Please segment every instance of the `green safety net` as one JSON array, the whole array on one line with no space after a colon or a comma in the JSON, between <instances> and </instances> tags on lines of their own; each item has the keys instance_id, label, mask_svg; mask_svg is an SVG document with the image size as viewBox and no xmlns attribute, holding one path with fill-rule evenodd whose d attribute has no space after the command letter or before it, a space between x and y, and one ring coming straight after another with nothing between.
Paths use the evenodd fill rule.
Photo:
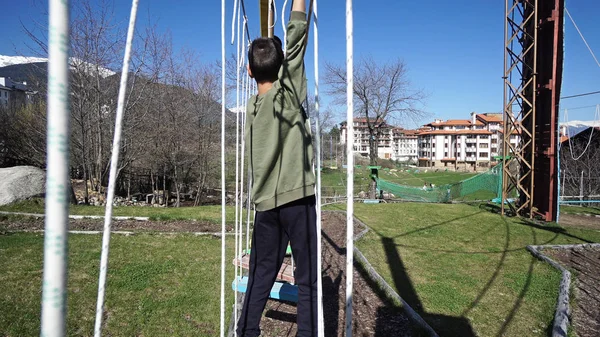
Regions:
<instances>
[{"instance_id":1,"label":"green safety net","mask_svg":"<svg viewBox=\"0 0 600 337\"><path fill-rule=\"evenodd\" d=\"M500 164L487 171L457 183L439 186L421 188L401 185L381 179L377 180L379 190L393 194L392 198L413 201L439 203L463 200L490 200L501 195L502 183L502 171L501 164Z\"/></svg>"}]
</instances>

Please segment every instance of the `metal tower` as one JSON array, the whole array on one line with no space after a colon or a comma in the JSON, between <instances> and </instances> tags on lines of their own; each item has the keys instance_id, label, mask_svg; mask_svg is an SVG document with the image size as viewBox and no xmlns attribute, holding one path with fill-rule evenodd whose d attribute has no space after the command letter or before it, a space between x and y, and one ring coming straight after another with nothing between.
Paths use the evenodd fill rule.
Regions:
<instances>
[{"instance_id":1,"label":"metal tower","mask_svg":"<svg viewBox=\"0 0 600 337\"><path fill-rule=\"evenodd\" d=\"M513 211L531 218L540 217L546 221L556 221L557 203L557 163L556 156L558 121L558 108L562 75L563 45L563 24L564 0L505 0L506 7L505 18L504 89L503 169L502 214L506 212L507 199L518 198ZM520 135L520 142L515 141Z\"/></svg>"}]
</instances>

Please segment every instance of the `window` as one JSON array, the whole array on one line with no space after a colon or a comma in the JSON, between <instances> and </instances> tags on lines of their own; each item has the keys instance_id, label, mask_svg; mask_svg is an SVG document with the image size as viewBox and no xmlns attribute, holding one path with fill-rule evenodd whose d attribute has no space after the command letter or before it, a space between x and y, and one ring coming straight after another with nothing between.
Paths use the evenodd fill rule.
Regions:
<instances>
[{"instance_id":1,"label":"window","mask_svg":"<svg viewBox=\"0 0 600 337\"><path fill-rule=\"evenodd\" d=\"M448 156L448 152L444 152L444 157L447 158Z\"/></svg>"},{"instance_id":2,"label":"window","mask_svg":"<svg viewBox=\"0 0 600 337\"><path fill-rule=\"evenodd\" d=\"M444 146L446 148L448 148L448 143L445 143Z\"/></svg>"},{"instance_id":3,"label":"window","mask_svg":"<svg viewBox=\"0 0 600 337\"><path fill-rule=\"evenodd\" d=\"M495 144L499 141L495 138L492 138L491 143L493 144Z\"/></svg>"},{"instance_id":4,"label":"window","mask_svg":"<svg viewBox=\"0 0 600 337\"><path fill-rule=\"evenodd\" d=\"M479 152L479 157L482 158L488 158L488 152L481 152L480 154Z\"/></svg>"},{"instance_id":5,"label":"window","mask_svg":"<svg viewBox=\"0 0 600 337\"><path fill-rule=\"evenodd\" d=\"M488 139L489 137L489 135L480 135L479 138L482 139Z\"/></svg>"},{"instance_id":6,"label":"window","mask_svg":"<svg viewBox=\"0 0 600 337\"><path fill-rule=\"evenodd\" d=\"M486 143L479 143L479 148L487 148L490 146Z\"/></svg>"}]
</instances>

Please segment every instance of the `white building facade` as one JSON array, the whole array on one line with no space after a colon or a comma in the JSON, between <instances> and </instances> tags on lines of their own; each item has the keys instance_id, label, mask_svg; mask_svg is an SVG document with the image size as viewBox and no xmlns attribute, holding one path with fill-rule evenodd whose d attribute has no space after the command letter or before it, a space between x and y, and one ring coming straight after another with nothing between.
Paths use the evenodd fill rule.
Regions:
<instances>
[{"instance_id":1,"label":"white building facade","mask_svg":"<svg viewBox=\"0 0 600 337\"><path fill-rule=\"evenodd\" d=\"M437 120L426 125L424 130L418 133L419 161L419 166L424 167L447 168L462 170L485 170L497 164L498 157L502 155L502 114L480 114L472 113L470 120ZM520 141L517 134L511 136L510 140L515 146Z\"/></svg>"},{"instance_id":2,"label":"white building facade","mask_svg":"<svg viewBox=\"0 0 600 337\"><path fill-rule=\"evenodd\" d=\"M379 136L377 150L378 158L407 162L408 161L416 162L418 157L416 130L406 130L402 128L394 127L383 122L376 123L372 121L379 130ZM369 139L370 135L367 120L364 118L355 118L353 122L354 132L354 152L368 158L370 152ZM342 122L340 129L341 133L340 142L345 145L347 137L347 132L346 123Z\"/></svg>"},{"instance_id":3,"label":"white building facade","mask_svg":"<svg viewBox=\"0 0 600 337\"><path fill-rule=\"evenodd\" d=\"M4 108L15 107L17 108L32 102L33 96L35 93L29 90L27 87L26 81L22 83L14 81L10 78L6 77L0 77L0 108Z\"/></svg>"}]
</instances>

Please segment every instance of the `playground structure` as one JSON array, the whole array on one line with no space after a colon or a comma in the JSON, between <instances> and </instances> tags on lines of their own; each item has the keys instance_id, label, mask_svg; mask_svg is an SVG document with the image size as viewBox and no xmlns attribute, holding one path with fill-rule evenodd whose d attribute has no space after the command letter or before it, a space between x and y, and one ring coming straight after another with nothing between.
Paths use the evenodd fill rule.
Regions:
<instances>
[{"instance_id":1,"label":"playground structure","mask_svg":"<svg viewBox=\"0 0 600 337\"><path fill-rule=\"evenodd\" d=\"M520 196L515 210L530 217L540 215L549 222L556 218L557 188L556 140L558 103L562 68L562 14L564 10L564 0L506 0L506 10L504 129L504 157L502 173L502 211L511 194L515 192ZM42 336L64 336L66 332L65 322L66 302L66 264L68 209L67 203L68 169L69 165L68 118L69 104L68 89L69 1L51 0L49 4L49 69L48 140L48 176L47 193L42 315ZM119 154L121 121L125 96L129 61L136 17L138 0L133 0L120 86L105 219L95 331L95 336L101 335L104 294L110 238L114 185ZM353 138L353 94L352 63L353 43L352 0L347 0L346 22L347 34L347 116L348 122L347 161L347 251L353 251ZM221 325L221 336L224 336L225 234L225 206L222 210ZM274 0L261 0L261 13L268 16L261 16L261 32L272 36ZM352 271L346 279L346 336L352 336ZM222 147L222 204L225 205L225 104L222 105L221 143ZM222 0L222 98L224 104L226 96L225 73L225 0ZM316 3L312 0L308 16L315 15L315 72L318 79L318 63ZM523 140L520 146L513 147L507 139L515 132L521 134ZM462 194L468 189L466 185L455 191L446 189L449 196ZM353 269L353 254L347 254L346 270ZM498 184L499 174L495 171L488 178ZM315 96L318 116L318 81L315 81ZM319 182L317 188L317 210L320 214ZM519 106L519 112L513 116L513 106ZM246 80L246 92L250 91L250 81ZM515 165L520 169L515 173L509 169ZM315 137L318 153L320 136ZM244 27L247 27L247 18L244 12ZM241 238L236 243L236 249L241 246ZM318 154L316 166L320 167ZM320 234L320 219L317 226Z\"/></svg>"},{"instance_id":2,"label":"playground structure","mask_svg":"<svg viewBox=\"0 0 600 337\"><path fill-rule=\"evenodd\" d=\"M393 194L392 199L396 199L406 201L440 203L445 203L454 201L463 200L467 197L473 197L477 193L485 192L485 196L480 199L499 201L502 194L502 163L487 171L472 177L456 183L437 186L411 187L388 181L382 178L376 178L377 186L380 191Z\"/></svg>"},{"instance_id":3,"label":"playground structure","mask_svg":"<svg viewBox=\"0 0 600 337\"><path fill-rule=\"evenodd\" d=\"M520 197L515 206L517 213L533 218L539 216L546 221L555 221L557 217L558 189L558 168L557 159L558 137L558 115L563 63L563 16L565 8L564 0L506 0L505 26L504 82L503 173L502 214L505 214L506 205L513 206L506 202L515 191ZM521 134L521 143L515 146L509 142L512 134ZM514 166L518 166L518 170L510 170Z\"/></svg>"}]
</instances>

